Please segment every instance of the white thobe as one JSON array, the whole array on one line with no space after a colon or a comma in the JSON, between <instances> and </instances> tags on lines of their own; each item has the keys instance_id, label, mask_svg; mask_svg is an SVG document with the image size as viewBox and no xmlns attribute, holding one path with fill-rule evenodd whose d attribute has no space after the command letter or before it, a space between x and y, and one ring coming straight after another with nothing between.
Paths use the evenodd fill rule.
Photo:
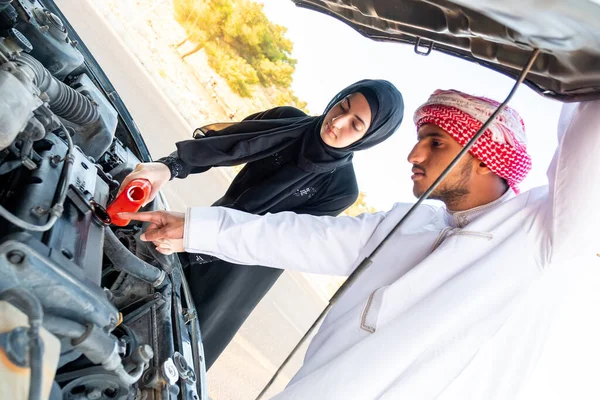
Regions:
<instances>
[{"instance_id":1,"label":"white thobe","mask_svg":"<svg viewBox=\"0 0 600 400\"><path fill-rule=\"evenodd\" d=\"M330 311L308 349L303 366L283 392L275 399L514 399L534 369L565 284L564 273L576 273L578 264L596 255L600 220L597 204L600 200L600 102L564 105L559 122L559 144L548 172L549 184L515 196L508 193L493 203L463 212L449 213L446 209L422 205L390 239L368 268ZM386 235L409 208L411 204L396 204L389 212L362 215L358 217L315 217L288 212L258 216L223 208L190 208L187 212L184 239L186 251L210 254L235 263L267 266L333 275L349 275Z\"/></svg>"}]
</instances>

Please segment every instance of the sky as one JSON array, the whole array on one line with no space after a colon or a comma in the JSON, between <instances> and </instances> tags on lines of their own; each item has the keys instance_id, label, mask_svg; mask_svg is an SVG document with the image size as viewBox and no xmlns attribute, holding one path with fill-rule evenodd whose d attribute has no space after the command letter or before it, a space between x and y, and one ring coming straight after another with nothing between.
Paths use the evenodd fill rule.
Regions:
<instances>
[{"instance_id":1,"label":"sky","mask_svg":"<svg viewBox=\"0 0 600 400\"><path fill-rule=\"evenodd\" d=\"M410 168L406 157L416 140L416 133L412 118L413 111L436 89L456 89L502 101L512 89L513 81L505 76L469 62L434 52L426 57L415 54L411 46L394 43L380 43L365 38L340 21L316 12L295 7L290 0L262 0L265 12L270 20L288 28L288 36L294 43L293 55L298 61L294 77L293 90L302 100L307 101L310 112L319 115L333 96L347 85L364 78L389 79L403 94L405 105L404 123L392 138L377 147L355 154L355 168L360 189L367 194L367 203L379 210L388 210L394 202L414 202ZM548 399L589 398L591 393L598 393L596 360L600 358L600 320L597 316L597 306L600 300L597 287L600 280L599 258L592 256L590 265L580 266L577 274L566 274L573 280L569 286L556 296L564 296L560 309L535 372L524 389L521 399L540 398ZM510 105L520 113L525 122L528 139L528 149L533 159L533 168L521 186L521 191L547 184L546 171L557 144L556 129L561 103L544 98L525 86L521 86Z\"/></svg>"},{"instance_id":2,"label":"sky","mask_svg":"<svg viewBox=\"0 0 600 400\"><path fill-rule=\"evenodd\" d=\"M293 78L293 88L296 95L307 103L311 114L320 115L331 98L346 86L361 79L372 78L389 80L402 92L405 103L405 114L402 126L389 140L374 148L355 154L355 169L360 189L367 194L367 203L379 210L389 209L394 202L413 202L411 174L411 165L405 160L416 139L416 133L412 118L414 111L436 89L456 89L476 95L484 95L502 102L513 86L513 80L481 66L436 52L427 56L415 55L412 46L395 43L382 43L367 39L342 22L317 12L296 7L291 0L262 0L265 12L272 22L285 26L288 30L288 36L294 44L293 56L298 61ZM557 144L556 125L560 110L560 103L542 97L523 85L510 103L524 118L528 136L528 148L533 160L533 169L521 186L522 191L547 183L546 170Z\"/></svg>"}]
</instances>

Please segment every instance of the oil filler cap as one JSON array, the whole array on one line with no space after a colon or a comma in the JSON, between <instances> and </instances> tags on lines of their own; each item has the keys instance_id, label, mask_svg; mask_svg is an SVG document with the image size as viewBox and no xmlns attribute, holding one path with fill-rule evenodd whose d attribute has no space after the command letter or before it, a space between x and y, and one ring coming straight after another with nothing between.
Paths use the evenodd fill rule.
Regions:
<instances>
[{"instance_id":1,"label":"oil filler cap","mask_svg":"<svg viewBox=\"0 0 600 400\"><path fill-rule=\"evenodd\" d=\"M28 53L32 51L33 50L33 46L32 45L29 41L21 32L14 28L11 28L8 32L8 36L17 44L19 45L24 52Z\"/></svg>"}]
</instances>

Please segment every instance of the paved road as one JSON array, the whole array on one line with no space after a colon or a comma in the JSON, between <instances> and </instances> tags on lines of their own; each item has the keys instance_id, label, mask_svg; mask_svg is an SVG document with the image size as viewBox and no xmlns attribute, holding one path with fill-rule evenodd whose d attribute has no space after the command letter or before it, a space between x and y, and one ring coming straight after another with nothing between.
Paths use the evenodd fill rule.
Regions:
<instances>
[{"instance_id":1,"label":"paved road","mask_svg":"<svg viewBox=\"0 0 600 400\"><path fill-rule=\"evenodd\" d=\"M238 400L253 399L324 307L326 302L311 287L308 281L300 274L286 272L260 304L223 355L209 373L209 393L214 400L234 399ZM127 106L141 132L153 156L159 157L173 151L175 141L189 138L192 129L170 102L116 32L90 0L55 0L66 16L105 71ZM182 210L191 205L209 205L223 193L228 184L227 178L215 168L206 173L170 183L164 191L172 209ZM278 391L282 389L287 379L292 376L301 363L302 352L273 388Z\"/></svg>"}]
</instances>

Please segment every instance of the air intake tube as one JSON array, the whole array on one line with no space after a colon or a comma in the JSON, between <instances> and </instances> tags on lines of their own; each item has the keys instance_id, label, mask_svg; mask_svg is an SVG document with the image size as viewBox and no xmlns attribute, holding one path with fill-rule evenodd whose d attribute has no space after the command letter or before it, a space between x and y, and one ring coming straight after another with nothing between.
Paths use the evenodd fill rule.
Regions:
<instances>
[{"instance_id":1,"label":"air intake tube","mask_svg":"<svg viewBox=\"0 0 600 400\"><path fill-rule=\"evenodd\" d=\"M15 62L22 66L27 66L33 73L34 84L41 90L47 94L50 100L49 103L50 109L59 116L71 122L81 125L86 125L94 122L99 119L99 114L96 105L89 99L52 76L48 70L38 61L30 55L23 53L16 58Z\"/></svg>"}]
</instances>

